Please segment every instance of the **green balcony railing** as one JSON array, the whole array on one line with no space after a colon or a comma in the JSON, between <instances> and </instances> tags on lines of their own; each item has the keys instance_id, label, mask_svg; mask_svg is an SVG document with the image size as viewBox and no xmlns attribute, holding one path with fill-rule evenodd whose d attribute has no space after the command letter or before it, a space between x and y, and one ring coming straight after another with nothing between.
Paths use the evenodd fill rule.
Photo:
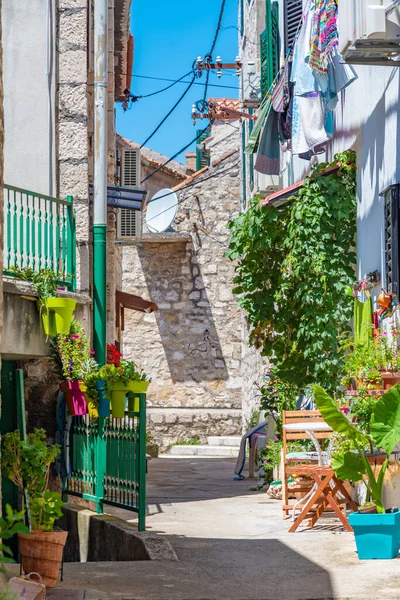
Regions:
<instances>
[{"instance_id":1,"label":"green balcony railing","mask_svg":"<svg viewBox=\"0 0 400 600\"><path fill-rule=\"evenodd\" d=\"M76 230L72 195L63 200L39 194L16 187L4 185L4 273L11 276L10 267L16 266L20 268L29 267L37 271L46 268L51 269L59 275L59 283L70 290L75 292L76 258Z\"/></svg>"}]
</instances>

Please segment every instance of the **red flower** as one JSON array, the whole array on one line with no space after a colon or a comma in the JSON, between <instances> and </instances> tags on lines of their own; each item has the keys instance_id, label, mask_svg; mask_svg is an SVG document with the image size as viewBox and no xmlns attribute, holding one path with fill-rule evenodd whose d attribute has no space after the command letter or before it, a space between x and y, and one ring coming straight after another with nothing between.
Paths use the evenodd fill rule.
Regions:
<instances>
[{"instance_id":1,"label":"red flower","mask_svg":"<svg viewBox=\"0 0 400 600\"><path fill-rule=\"evenodd\" d=\"M115 345L116 344L107 344L107 363L109 364L113 364L115 367L119 367L122 355L117 349Z\"/></svg>"}]
</instances>

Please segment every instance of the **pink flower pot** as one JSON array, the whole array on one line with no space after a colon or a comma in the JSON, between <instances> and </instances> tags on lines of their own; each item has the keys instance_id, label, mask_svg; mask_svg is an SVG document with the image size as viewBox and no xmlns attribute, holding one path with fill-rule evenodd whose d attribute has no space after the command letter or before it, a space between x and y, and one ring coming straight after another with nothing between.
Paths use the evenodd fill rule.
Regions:
<instances>
[{"instance_id":1,"label":"pink flower pot","mask_svg":"<svg viewBox=\"0 0 400 600\"><path fill-rule=\"evenodd\" d=\"M81 387L83 382L79 381L72 381L68 380L60 383L60 390L64 393L69 412L70 412L71 416L77 416L86 415L88 411L86 399Z\"/></svg>"}]
</instances>

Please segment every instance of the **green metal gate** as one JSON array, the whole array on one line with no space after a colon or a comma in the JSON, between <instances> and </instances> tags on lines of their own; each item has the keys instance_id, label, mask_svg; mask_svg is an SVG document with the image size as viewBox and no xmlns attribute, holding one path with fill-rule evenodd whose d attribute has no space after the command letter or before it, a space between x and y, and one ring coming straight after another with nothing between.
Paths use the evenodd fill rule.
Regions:
<instances>
[{"instance_id":1,"label":"green metal gate","mask_svg":"<svg viewBox=\"0 0 400 600\"><path fill-rule=\"evenodd\" d=\"M139 394L139 412L126 412L124 419L102 418L94 420L87 415L80 417L73 417L69 433L70 475L64 479L64 494L79 496L95 502L98 512L103 513L103 503L121 507L138 513L138 531L145 531L146 493L146 394Z\"/></svg>"}]
</instances>

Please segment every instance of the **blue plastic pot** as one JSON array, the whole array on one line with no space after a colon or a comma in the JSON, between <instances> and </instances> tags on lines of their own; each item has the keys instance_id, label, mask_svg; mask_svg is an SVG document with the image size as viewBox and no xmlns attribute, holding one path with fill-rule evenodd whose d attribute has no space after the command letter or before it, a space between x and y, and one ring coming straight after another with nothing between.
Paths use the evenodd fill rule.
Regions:
<instances>
[{"instance_id":1,"label":"blue plastic pot","mask_svg":"<svg viewBox=\"0 0 400 600\"><path fill-rule=\"evenodd\" d=\"M98 392L99 402L98 408L98 412L99 416L105 418L110 415L110 401L107 395L107 388L105 382L99 379L96 383L96 388Z\"/></svg>"},{"instance_id":2,"label":"blue plastic pot","mask_svg":"<svg viewBox=\"0 0 400 600\"><path fill-rule=\"evenodd\" d=\"M392 511L385 514L373 513L375 514L363 514L357 511L349 515L349 522L352 527L354 532L358 555L359 559L363 560L378 559L390 559L395 558L399 555L400 533L400 512L397 508Z\"/></svg>"}]
</instances>

